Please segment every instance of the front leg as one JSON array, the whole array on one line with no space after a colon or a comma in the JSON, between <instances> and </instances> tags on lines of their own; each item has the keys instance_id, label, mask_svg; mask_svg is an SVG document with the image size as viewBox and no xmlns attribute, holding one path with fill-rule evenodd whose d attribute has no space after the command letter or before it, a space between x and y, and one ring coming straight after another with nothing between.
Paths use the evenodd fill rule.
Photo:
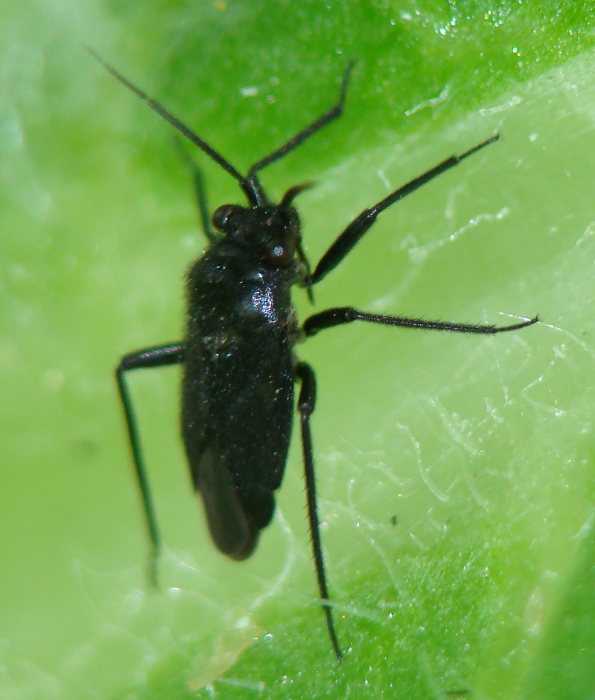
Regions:
<instances>
[{"instance_id":1,"label":"front leg","mask_svg":"<svg viewBox=\"0 0 595 700\"><path fill-rule=\"evenodd\" d=\"M459 155L453 155L396 190L375 205L362 211L341 233L322 256L310 278L310 285L318 283L341 262L362 237L370 230L379 215L389 207L448 170L458 165L470 156L498 140L500 135L496 134L483 142L471 148Z\"/></svg>"}]
</instances>

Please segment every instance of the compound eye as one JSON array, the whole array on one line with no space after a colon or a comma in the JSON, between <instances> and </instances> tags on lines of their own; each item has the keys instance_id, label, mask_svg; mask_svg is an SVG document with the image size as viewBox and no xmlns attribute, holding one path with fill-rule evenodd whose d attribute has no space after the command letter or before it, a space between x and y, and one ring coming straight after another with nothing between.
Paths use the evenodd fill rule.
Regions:
<instances>
[{"instance_id":1,"label":"compound eye","mask_svg":"<svg viewBox=\"0 0 595 700\"><path fill-rule=\"evenodd\" d=\"M236 211L237 207L233 205L223 205L218 207L213 214L212 221L214 226L221 231L226 231L229 227L230 219Z\"/></svg>"}]
</instances>

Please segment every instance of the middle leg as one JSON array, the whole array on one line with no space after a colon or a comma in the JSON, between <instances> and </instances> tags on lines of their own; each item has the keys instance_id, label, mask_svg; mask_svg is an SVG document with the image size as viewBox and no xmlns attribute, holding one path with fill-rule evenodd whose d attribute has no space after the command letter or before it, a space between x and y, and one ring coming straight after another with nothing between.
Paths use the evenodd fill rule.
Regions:
<instances>
[{"instance_id":1,"label":"middle leg","mask_svg":"<svg viewBox=\"0 0 595 700\"><path fill-rule=\"evenodd\" d=\"M311 316L303 323L303 331L307 337L312 336L324 329L357 321L364 321L384 325L397 326L421 329L480 334L493 334L516 330L535 324L539 320L537 316L514 324L498 326L487 324L472 324L453 322L428 320L417 318L367 313L358 310L352 307L334 307Z\"/></svg>"}]
</instances>

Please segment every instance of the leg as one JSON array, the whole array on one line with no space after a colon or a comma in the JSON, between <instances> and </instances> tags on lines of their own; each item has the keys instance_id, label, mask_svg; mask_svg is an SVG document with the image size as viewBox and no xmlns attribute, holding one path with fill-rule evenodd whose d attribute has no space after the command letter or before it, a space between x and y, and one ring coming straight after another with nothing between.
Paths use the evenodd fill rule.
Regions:
<instances>
[{"instance_id":1,"label":"leg","mask_svg":"<svg viewBox=\"0 0 595 700\"><path fill-rule=\"evenodd\" d=\"M336 634L328 590L322 550L317 507L315 477L312 443L310 427L310 418L315 406L316 396L316 384L314 372L306 363L299 363L296 370L302 384L298 402L298 409L300 417L307 499L308 514L316 572L321 599L331 643L335 654L340 661L343 657Z\"/></svg>"},{"instance_id":2,"label":"leg","mask_svg":"<svg viewBox=\"0 0 595 700\"><path fill-rule=\"evenodd\" d=\"M511 325L500 326L437 321L367 313L359 311L351 307L338 307L325 310L308 318L303 325L303 329L306 336L312 336L324 329L357 321L365 321L385 325L465 333L486 334L493 334L520 329L534 324L539 320L537 316Z\"/></svg>"},{"instance_id":3,"label":"leg","mask_svg":"<svg viewBox=\"0 0 595 700\"><path fill-rule=\"evenodd\" d=\"M315 133L332 121L340 117L343 111L350 77L355 63L352 60L347 66L343 75L342 83L339 98L334 106L298 133L291 138L284 144L273 152L250 167L248 174L246 179L250 179L260 170L266 166L278 160L297 147Z\"/></svg>"},{"instance_id":4,"label":"leg","mask_svg":"<svg viewBox=\"0 0 595 700\"><path fill-rule=\"evenodd\" d=\"M311 284L316 284L336 267L371 227L380 213L398 201L444 172L456 166L466 158L498 140L499 136L497 134L460 155L453 155L418 177L396 190L371 208L366 209L357 216L345 229L331 245L321 258L311 277Z\"/></svg>"},{"instance_id":5,"label":"leg","mask_svg":"<svg viewBox=\"0 0 595 700\"><path fill-rule=\"evenodd\" d=\"M124 411L135 470L137 485L141 496L145 521L150 543L148 575L151 583L156 586L157 578L157 563L160 547L160 537L142 453L138 429L126 380L125 373L130 370L164 366L181 363L184 359L185 343L177 343L151 348L126 355L121 360L116 370L116 377L120 398Z\"/></svg>"},{"instance_id":6,"label":"leg","mask_svg":"<svg viewBox=\"0 0 595 700\"><path fill-rule=\"evenodd\" d=\"M197 165L177 138L176 137L175 142L181 155L188 167L192 176L199 217L203 233L211 243L215 241L217 237L214 232L211 225L210 216L206 195L206 190L201 169Z\"/></svg>"}]
</instances>

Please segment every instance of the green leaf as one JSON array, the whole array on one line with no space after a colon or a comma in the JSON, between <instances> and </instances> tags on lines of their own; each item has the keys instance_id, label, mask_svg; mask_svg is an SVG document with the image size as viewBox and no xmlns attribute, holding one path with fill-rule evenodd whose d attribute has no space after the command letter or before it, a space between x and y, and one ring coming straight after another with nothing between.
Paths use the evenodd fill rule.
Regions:
<instances>
[{"instance_id":1,"label":"green leaf","mask_svg":"<svg viewBox=\"0 0 595 700\"><path fill-rule=\"evenodd\" d=\"M278 698L565 698L583 700L591 692L593 593L593 269L593 15L589 3L529 2L246 2L42 3L34 1L0 11L0 217L1 235L0 446L3 462L0 517L2 653L0 695L12 698ZM329 331L296 348L317 370L320 396L313 424L324 545L338 631L347 658L339 665L332 654L319 605L305 518L299 443L294 439L276 518L249 562L233 564L214 551L190 485L178 436L178 370L139 374L131 381L166 549L160 568L160 591L150 591L145 583L146 544L112 372L122 353L179 338L183 331L183 274L202 248L188 175L173 145L171 130L88 56L84 42L153 95L243 171L334 103L346 62L357 60L344 117L261 175L273 199L294 184L314 179L318 186L299 197L307 253L314 262L358 212L444 158L499 132L503 139L384 213L366 238L316 292L316 309L351 304L370 311L472 322L506 323L540 313L540 325L492 339L358 325ZM235 181L199 154L212 206L242 200ZM301 320L311 311L298 289L295 296Z\"/></svg>"}]
</instances>

